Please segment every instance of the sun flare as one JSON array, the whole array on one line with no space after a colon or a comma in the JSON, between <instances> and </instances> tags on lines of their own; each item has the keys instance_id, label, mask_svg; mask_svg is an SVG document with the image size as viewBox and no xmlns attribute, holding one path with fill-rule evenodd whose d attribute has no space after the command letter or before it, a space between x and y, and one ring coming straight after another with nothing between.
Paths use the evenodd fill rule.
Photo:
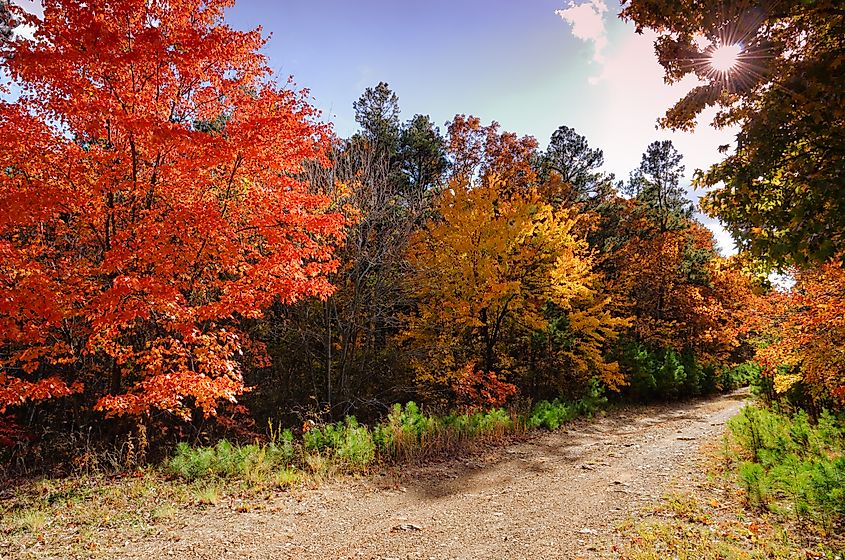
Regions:
<instances>
[{"instance_id":1,"label":"sun flare","mask_svg":"<svg viewBox=\"0 0 845 560\"><path fill-rule=\"evenodd\" d=\"M740 55L742 51L742 47L738 44L723 45L715 49L710 55L709 64L714 70L725 73L731 71L738 64Z\"/></svg>"}]
</instances>

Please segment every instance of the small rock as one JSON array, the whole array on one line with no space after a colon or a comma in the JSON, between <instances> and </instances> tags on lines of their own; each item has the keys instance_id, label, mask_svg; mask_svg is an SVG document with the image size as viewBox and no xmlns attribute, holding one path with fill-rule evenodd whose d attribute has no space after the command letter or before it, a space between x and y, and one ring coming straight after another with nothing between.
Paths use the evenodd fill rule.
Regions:
<instances>
[{"instance_id":1,"label":"small rock","mask_svg":"<svg viewBox=\"0 0 845 560\"><path fill-rule=\"evenodd\" d=\"M392 527L391 532L405 531L409 531L414 532L422 530L422 527L418 525L408 523L405 523Z\"/></svg>"}]
</instances>

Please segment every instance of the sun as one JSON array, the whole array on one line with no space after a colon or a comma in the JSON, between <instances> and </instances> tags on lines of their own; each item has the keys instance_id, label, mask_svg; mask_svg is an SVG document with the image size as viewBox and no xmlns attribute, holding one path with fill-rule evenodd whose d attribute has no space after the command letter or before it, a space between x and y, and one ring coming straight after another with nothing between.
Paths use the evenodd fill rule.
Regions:
<instances>
[{"instance_id":1,"label":"sun","mask_svg":"<svg viewBox=\"0 0 845 560\"><path fill-rule=\"evenodd\" d=\"M742 52L742 48L740 44L732 44L730 45L723 45L718 47L710 54L709 61L709 65L715 70L719 72L726 73L735 68L739 61L739 58Z\"/></svg>"}]
</instances>

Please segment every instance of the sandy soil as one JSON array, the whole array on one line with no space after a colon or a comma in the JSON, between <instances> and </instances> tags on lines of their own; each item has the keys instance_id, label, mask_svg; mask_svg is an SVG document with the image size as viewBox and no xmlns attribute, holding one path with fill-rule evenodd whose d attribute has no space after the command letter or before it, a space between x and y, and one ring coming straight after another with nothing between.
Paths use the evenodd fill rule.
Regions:
<instances>
[{"instance_id":1,"label":"sandy soil","mask_svg":"<svg viewBox=\"0 0 845 560\"><path fill-rule=\"evenodd\" d=\"M687 489L703 480L700 447L721 437L725 422L740 410L744 396L737 394L673 406L627 408L593 421L580 421L559 432L542 434L466 458L454 458L359 481L348 480L326 484L317 489L280 494L252 509L234 501L178 519L157 533L138 540L115 542L105 557L129 559L365 559L457 559L612 558L619 535L616 529L623 520L638 517L647 505L656 504L665 493Z\"/></svg>"}]
</instances>

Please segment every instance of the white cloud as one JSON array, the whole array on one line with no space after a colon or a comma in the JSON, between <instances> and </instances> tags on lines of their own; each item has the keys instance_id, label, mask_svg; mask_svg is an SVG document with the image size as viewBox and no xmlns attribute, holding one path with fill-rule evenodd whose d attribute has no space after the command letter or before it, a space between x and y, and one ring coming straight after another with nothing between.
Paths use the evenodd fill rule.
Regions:
<instances>
[{"instance_id":1,"label":"white cloud","mask_svg":"<svg viewBox=\"0 0 845 560\"><path fill-rule=\"evenodd\" d=\"M718 248L724 257L737 254L737 247L731 235L719 221L708 217L699 216L698 219L712 232Z\"/></svg>"},{"instance_id":2,"label":"white cloud","mask_svg":"<svg viewBox=\"0 0 845 560\"><path fill-rule=\"evenodd\" d=\"M578 5L572 0L567 8L558 10L554 12L571 26L573 36L583 41L592 42L594 47L594 60L601 63L604 59L603 52L608 43L604 17L608 10L604 0L589 0Z\"/></svg>"},{"instance_id":3,"label":"white cloud","mask_svg":"<svg viewBox=\"0 0 845 560\"><path fill-rule=\"evenodd\" d=\"M663 79L664 71L657 60L653 45L656 35L652 32L646 32L642 35L635 34L631 24L616 23L610 37L606 59L598 76L589 80L604 109L596 118L602 122L604 130L613 131L603 141L607 159L615 164L617 174L636 167L646 146L653 140L671 140L684 158L683 163L686 169L684 179L691 199L696 200L705 193L700 190L693 190L690 186L695 169L706 169L723 158L718 146L733 143L738 128L715 129L709 125L716 113L713 107L703 112L694 131L674 131L657 128L657 120L675 103L701 82L693 76L688 76L678 83L667 85ZM717 220L700 215L699 219L712 231L722 252L729 255L736 252L733 240Z\"/></svg>"},{"instance_id":4,"label":"white cloud","mask_svg":"<svg viewBox=\"0 0 845 560\"><path fill-rule=\"evenodd\" d=\"M13 29L15 36L22 37L29 40L33 40L36 27L31 25L20 25Z\"/></svg>"}]
</instances>

